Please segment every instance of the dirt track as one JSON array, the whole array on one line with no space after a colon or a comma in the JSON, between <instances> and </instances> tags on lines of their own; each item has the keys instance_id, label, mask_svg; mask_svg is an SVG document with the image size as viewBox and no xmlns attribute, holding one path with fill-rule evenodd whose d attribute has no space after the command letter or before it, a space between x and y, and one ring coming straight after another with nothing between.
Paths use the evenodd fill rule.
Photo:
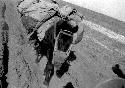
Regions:
<instances>
[{"instance_id":1,"label":"dirt track","mask_svg":"<svg viewBox=\"0 0 125 88\"><path fill-rule=\"evenodd\" d=\"M74 47L74 50L78 52L76 53L78 57L77 61L79 62L74 65L78 65L79 66L73 69L76 70L76 68L80 69L76 72L81 75L82 75L84 84L86 84L87 88L92 88L102 81L113 77L116 76L111 70L111 66L116 63L122 63L124 62L125 54L125 44L122 42L118 41L118 39L112 38L108 36L102 32L96 30L98 27L95 26L95 29L92 28L92 25L87 25L87 22L101 26L100 30L103 30L103 28L112 31L118 35L118 34L124 36L125 36L125 23L115 19L102 14L97 13L87 9L64 2L57 0L61 5L68 4L76 8L83 14L85 18L83 19L85 20L83 24L86 25L85 28L85 32L82 41ZM8 22L8 24L14 26L10 26L10 30L15 27L13 24L15 24L15 23L21 28L22 24L21 26L19 22L16 22L17 18L18 20L20 19L15 15L14 17L12 13L10 15L6 14L6 18L6 19ZM13 33L12 35L16 34L16 32L14 31L9 33ZM14 19L12 23L11 20L11 19L13 18ZM18 33L22 32L18 30ZM8 12L12 10L11 8ZM12 16L12 17L8 17L7 16ZM16 36L20 37L18 35L18 34ZM110 32L109 34L111 34ZM113 36L112 34L111 36ZM16 14L16 11L15 13ZM14 18L15 16L15 19Z\"/></svg>"}]
</instances>

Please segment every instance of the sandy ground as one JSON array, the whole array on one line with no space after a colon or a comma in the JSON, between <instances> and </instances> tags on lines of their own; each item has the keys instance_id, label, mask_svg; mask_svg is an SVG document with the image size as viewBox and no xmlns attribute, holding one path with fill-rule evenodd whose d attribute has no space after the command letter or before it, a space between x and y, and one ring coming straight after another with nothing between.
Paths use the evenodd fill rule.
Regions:
<instances>
[{"instance_id":1,"label":"sandy ground","mask_svg":"<svg viewBox=\"0 0 125 88\"><path fill-rule=\"evenodd\" d=\"M73 49L77 51L78 61L81 63L77 63L74 67L75 67L80 64L80 71L79 69L80 75L82 72L84 85L85 83L87 86L87 88L94 88L92 87L107 79L116 77L116 76L111 70L111 66L116 63L124 63L125 51L125 44L123 38L119 37L121 40L111 37L114 35L112 34L111 36L99 31L104 29L105 27L105 30L115 33L117 35L122 35L124 38L125 32L125 23L123 22L108 16L92 11L85 8L80 7L66 2L62 2L61 0L57 0L63 7L63 5L68 4L74 7L83 14L84 18L83 26L84 25L88 24L86 23L87 21L89 25L87 26L85 26L85 32L82 41ZM96 24L95 29L96 30L92 29L92 25L95 24ZM77 69L76 71L78 71Z\"/></svg>"},{"instance_id":2,"label":"sandy ground","mask_svg":"<svg viewBox=\"0 0 125 88\"><path fill-rule=\"evenodd\" d=\"M117 39L112 38L96 30L93 30L91 25L87 26L85 26L85 32L82 41L73 48L76 52L77 58L78 58L76 62L74 64L71 72L74 71L74 74L77 73L77 78L80 78L81 84L83 87L80 88L92 88L94 87L101 82L102 82L110 78L116 77L116 76L111 70L111 66L115 63L123 63L124 61L125 53L125 45L117 40ZM57 0L61 6L68 4L74 7L84 15L84 25L88 24L87 23L87 21L93 24L98 24L96 25L102 26L100 27L94 27L96 28L100 28L101 31L102 27L107 28L105 29L110 30L118 34L125 36L125 23L117 20L115 19L102 14L97 13L87 9L64 2L60 0ZM14 26L10 26L10 29L16 28L18 29L14 24L18 25L19 29L20 28L23 26L16 20L19 20L19 16L18 18L17 14L13 14L9 11L12 11L12 9L9 9L6 11L11 14L6 14L6 20L7 20L9 25L13 25ZM11 35L15 35L16 31L13 31L12 29ZM12 23L11 20L12 18L15 18ZM16 13L14 9L13 12L15 12ZM20 31L18 30L18 32L22 32ZM17 37L18 35L18 34L16 35ZM7 17L10 16L12 17ZM7 7L9 8L9 6ZM23 29L20 29L21 30Z\"/></svg>"}]
</instances>

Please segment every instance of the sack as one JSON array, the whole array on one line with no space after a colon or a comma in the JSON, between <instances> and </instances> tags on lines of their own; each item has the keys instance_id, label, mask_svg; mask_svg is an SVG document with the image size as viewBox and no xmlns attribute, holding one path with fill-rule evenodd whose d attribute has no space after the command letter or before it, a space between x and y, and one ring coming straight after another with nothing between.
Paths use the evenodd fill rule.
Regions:
<instances>
[{"instance_id":1,"label":"sack","mask_svg":"<svg viewBox=\"0 0 125 88\"><path fill-rule=\"evenodd\" d=\"M40 21L44 20L52 16L56 13L57 10L58 12L59 6L58 8L58 4L52 3L44 0L40 0L40 2L36 3L37 2L33 3L29 0L30 1L25 0L21 3L20 4L18 7L24 9L20 11L22 12L20 13L26 14L24 15L29 16ZM22 4L23 2L23 6Z\"/></svg>"}]
</instances>

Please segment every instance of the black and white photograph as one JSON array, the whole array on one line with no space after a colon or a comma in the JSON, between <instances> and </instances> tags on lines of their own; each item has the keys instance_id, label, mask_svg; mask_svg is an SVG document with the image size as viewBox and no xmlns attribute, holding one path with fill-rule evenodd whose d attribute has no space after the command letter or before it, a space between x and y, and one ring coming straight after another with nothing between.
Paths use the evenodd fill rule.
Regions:
<instances>
[{"instance_id":1,"label":"black and white photograph","mask_svg":"<svg viewBox=\"0 0 125 88\"><path fill-rule=\"evenodd\" d=\"M125 88L125 0L0 0L0 88Z\"/></svg>"}]
</instances>

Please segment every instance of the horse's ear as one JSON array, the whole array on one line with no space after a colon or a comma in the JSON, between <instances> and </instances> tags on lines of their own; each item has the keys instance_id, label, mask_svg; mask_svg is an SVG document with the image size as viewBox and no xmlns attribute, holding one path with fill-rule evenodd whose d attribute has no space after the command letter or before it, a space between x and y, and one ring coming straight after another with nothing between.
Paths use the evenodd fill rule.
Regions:
<instances>
[{"instance_id":1,"label":"horse's ear","mask_svg":"<svg viewBox=\"0 0 125 88\"><path fill-rule=\"evenodd\" d=\"M74 45L79 43L79 41L80 43L83 38L84 32L83 30L80 34L77 34L77 33L74 35L75 39L74 38L73 43Z\"/></svg>"},{"instance_id":2,"label":"horse's ear","mask_svg":"<svg viewBox=\"0 0 125 88\"><path fill-rule=\"evenodd\" d=\"M73 43L74 45L80 43L78 42L82 41L86 27L87 26L82 23L79 23L78 26L78 30L75 34L74 32L74 36Z\"/></svg>"},{"instance_id":3,"label":"horse's ear","mask_svg":"<svg viewBox=\"0 0 125 88\"><path fill-rule=\"evenodd\" d=\"M54 4L58 4L56 0L52 0L52 1Z\"/></svg>"},{"instance_id":4,"label":"horse's ear","mask_svg":"<svg viewBox=\"0 0 125 88\"><path fill-rule=\"evenodd\" d=\"M73 8L70 6L68 5L63 6L62 9L61 7L59 11L61 15L67 16L72 12Z\"/></svg>"}]
</instances>

